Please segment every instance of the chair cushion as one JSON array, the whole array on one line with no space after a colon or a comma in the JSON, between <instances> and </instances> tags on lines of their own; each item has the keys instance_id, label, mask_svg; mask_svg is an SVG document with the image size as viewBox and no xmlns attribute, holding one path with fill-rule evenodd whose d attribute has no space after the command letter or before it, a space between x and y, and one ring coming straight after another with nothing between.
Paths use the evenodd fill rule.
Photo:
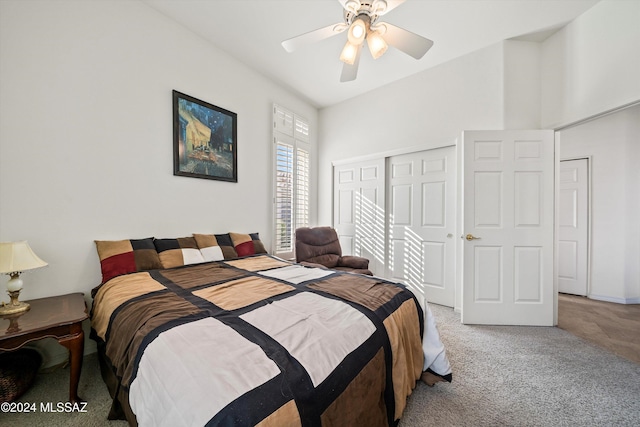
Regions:
<instances>
[{"instance_id":1,"label":"chair cushion","mask_svg":"<svg viewBox=\"0 0 640 427\"><path fill-rule=\"evenodd\" d=\"M319 264L329 268L333 268L337 266L340 259L339 255L333 254L322 254L324 255L312 256L307 258L303 261L305 262Z\"/></svg>"}]
</instances>

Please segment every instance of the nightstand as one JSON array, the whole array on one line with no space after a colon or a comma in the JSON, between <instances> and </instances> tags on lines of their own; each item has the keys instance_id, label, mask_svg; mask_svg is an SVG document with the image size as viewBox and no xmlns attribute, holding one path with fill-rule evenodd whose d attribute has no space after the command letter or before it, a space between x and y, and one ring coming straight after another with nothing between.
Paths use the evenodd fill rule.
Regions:
<instances>
[{"instance_id":1,"label":"nightstand","mask_svg":"<svg viewBox=\"0 0 640 427\"><path fill-rule=\"evenodd\" d=\"M74 293L66 295L44 298L27 301L31 306L29 311L12 315L0 316L0 350L10 351L18 349L28 343L37 340L50 337L56 339L60 344L69 349L70 375L69 401L73 403L82 401L77 394L78 384L82 367L84 344L84 334L81 323L88 318L87 307L82 293Z\"/></svg>"}]
</instances>

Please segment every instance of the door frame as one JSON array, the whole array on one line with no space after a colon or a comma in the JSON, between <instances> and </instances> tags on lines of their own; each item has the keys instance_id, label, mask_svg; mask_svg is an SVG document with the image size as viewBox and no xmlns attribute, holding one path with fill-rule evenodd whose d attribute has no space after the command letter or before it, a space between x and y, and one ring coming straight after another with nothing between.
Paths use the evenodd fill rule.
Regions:
<instances>
[{"instance_id":1,"label":"door frame","mask_svg":"<svg viewBox=\"0 0 640 427\"><path fill-rule=\"evenodd\" d=\"M592 155L585 155L583 156L579 156L561 157L558 162L557 187L556 191L557 195L556 205L559 206L559 174L560 162L576 160L587 160L587 246L587 250L586 293L586 297L590 299L592 280L591 270L592 250L592 166ZM556 237L555 241L556 247L556 258L554 261L555 266L554 270L555 280L557 285L557 266L559 263L557 246L559 242L559 211L557 208L556 229ZM559 138L556 131L556 138Z\"/></svg>"}]
</instances>

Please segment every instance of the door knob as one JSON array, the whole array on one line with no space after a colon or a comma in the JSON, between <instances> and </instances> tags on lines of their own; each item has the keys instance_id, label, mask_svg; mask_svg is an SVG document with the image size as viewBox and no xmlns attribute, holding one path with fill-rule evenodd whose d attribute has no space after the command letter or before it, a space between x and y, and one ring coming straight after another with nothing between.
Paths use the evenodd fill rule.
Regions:
<instances>
[{"instance_id":1,"label":"door knob","mask_svg":"<svg viewBox=\"0 0 640 427\"><path fill-rule=\"evenodd\" d=\"M470 241L476 239L481 239L478 237L476 237L471 234L467 234L465 238L466 238L466 240Z\"/></svg>"}]
</instances>

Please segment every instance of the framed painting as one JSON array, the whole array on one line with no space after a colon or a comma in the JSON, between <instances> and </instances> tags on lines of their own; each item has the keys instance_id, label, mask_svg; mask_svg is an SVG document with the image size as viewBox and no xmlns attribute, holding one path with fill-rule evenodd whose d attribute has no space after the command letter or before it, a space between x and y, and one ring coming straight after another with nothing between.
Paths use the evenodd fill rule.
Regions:
<instances>
[{"instance_id":1,"label":"framed painting","mask_svg":"<svg viewBox=\"0 0 640 427\"><path fill-rule=\"evenodd\" d=\"M173 90L174 175L233 182L237 182L237 114L184 94Z\"/></svg>"}]
</instances>

